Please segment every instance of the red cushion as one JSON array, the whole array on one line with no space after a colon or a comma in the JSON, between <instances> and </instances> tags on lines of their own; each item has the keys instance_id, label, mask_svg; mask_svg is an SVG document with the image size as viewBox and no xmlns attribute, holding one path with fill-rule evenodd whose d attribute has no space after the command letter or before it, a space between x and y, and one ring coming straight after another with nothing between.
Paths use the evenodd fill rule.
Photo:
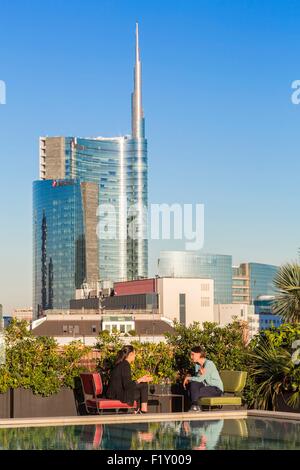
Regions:
<instances>
[{"instance_id":1,"label":"red cushion","mask_svg":"<svg viewBox=\"0 0 300 470\"><path fill-rule=\"evenodd\" d=\"M109 409L124 408L126 409L131 408L135 408L137 405L135 401L133 405L126 404L118 400L109 399L102 398L95 400L96 399L87 400L86 403L87 407L103 409Z\"/></svg>"}]
</instances>

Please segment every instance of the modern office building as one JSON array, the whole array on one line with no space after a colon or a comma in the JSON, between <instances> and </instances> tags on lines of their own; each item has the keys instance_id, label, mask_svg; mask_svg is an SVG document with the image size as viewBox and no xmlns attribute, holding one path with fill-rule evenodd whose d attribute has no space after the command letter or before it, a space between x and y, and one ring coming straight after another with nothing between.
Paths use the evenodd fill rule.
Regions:
<instances>
[{"instance_id":1,"label":"modern office building","mask_svg":"<svg viewBox=\"0 0 300 470\"><path fill-rule=\"evenodd\" d=\"M215 304L214 307L214 321L220 325L220 326L224 326L228 324L233 322L234 320L243 321L247 322L249 315L254 315L254 306L246 304Z\"/></svg>"},{"instance_id":2,"label":"modern office building","mask_svg":"<svg viewBox=\"0 0 300 470\"><path fill-rule=\"evenodd\" d=\"M13 310L12 317L13 318L19 321L24 320L28 322L31 322L33 319L33 312L31 307L27 307L29 308L18 308Z\"/></svg>"},{"instance_id":3,"label":"modern office building","mask_svg":"<svg viewBox=\"0 0 300 470\"><path fill-rule=\"evenodd\" d=\"M259 330L263 330L272 327L279 327L283 322L280 316L273 313L273 304L275 296L269 295L262 295L257 297L257 299L253 301L255 315L258 319L259 326Z\"/></svg>"},{"instance_id":4,"label":"modern office building","mask_svg":"<svg viewBox=\"0 0 300 470\"><path fill-rule=\"evenodd\" d=\"M33 274L33 305L35 316L39 316L45 309L61 308L67 305L70 299L74 296L75 288L79 288L86 278L86 258L84 217L82 199L82 187L79 180L47 180L43 181L35 181L33 185L33 247L34 251Z\"/></svg>"},{"instance_id":5,"label":"modern office building","mask_svg":"<svg viewBox=\"0 0 300 470\"><path fill-rule=\"evenodd\" d=\"M214 280L214 304L228 304L232 303L232 256L228 255L208 254L191 251L165 251L160 253L158 264L158 273L160 277L189 278L205 278Z\"/></svg>"},{"instance_id":6,"label":"modern office building","mask_svg":"<svg viewBox=\"0 0 300 470\"><path fill-rule=\"evenodd\" d=\"M144 342L157 342L166 341L165 334L174 332L174 328L170 323L160 319L142 319L128 315L115 316L108 316L90 315L85 317L78 315L63 314L47 314L42 318L33 322L32 327L32 332L34 336L47 336L55 338L59 345L65 345L70 343L75 340L79 341L88 346L94 346L97 342L97 337L101 331L105 330L110 332L117 331L121 333L120 340L127 344L137 340ZM130 334L132 331L136 332L134 336Z\"/></svg>"},{"instance_id":7,"label":"modern office building","mask_svg":"<svg viewBox=\"0 0 300 470\"><path fill-rule=\"evenodd\" d=\"M214 280L205 278L159 278L157 281L157 291L159 298L159 309L160 313L163 317L180 323L185 326L190 326L193 322L197 322L201 325L205 322L214 322Z\"/></svg>"},{"instance_id":8,"label":"modern office building","mask_svg":"<svg viewBox=\"0 0 300 470\"><path fill-rule=\"evenodd\" d=\"M81 288L81 296L77 294L77 298L70 300L70 309L55 309L45 311L49 318L55 315L68 315L70 319L74 315L80 315L87 319L94 315L106 321L118 328L121 321L124 328L125 316L127 322L140 320L157 322L163 321L170 325L176 321L186 326L196 322L214 322L214 281L210 279L174 278L159 278L120 282L114 284L114 294L103 297L87 296L85 291Z\"/></svg>"},{"instance_id":9,"label":"modern office building","mask_svg":"<svg viewBox=\"0 0 300 470\"><path fill-rule=\"evenodd\" d=\"M238 266L233 267L232 295L233 303L241 303L252 304L259 296L266 295L274 295L275 293L273 282L275 276L279 268L277 266L259 263L243 263Z\"/></svg>"},{"instance_id":10,"label":"modern office building","mask_svg":"<svg viewBox=\"0 0 300 470\"><path fill-rule=\"evenodd\" d=\"M130 136L82 138L78 137L40 137L40 179L33 184L33 302L34 316L46 309L68 307L70 299L74 298L76 288L80 288L83 281L93 286L99 281L120 281L147 277L148 267L147 217L145 217L148 201L147 172L147 141L145 137L144 117L142 103L141 63L140 59L138 25L137 24L134 78L134 90L132 94L132 131Z\"/></svg>"}]
</instances>

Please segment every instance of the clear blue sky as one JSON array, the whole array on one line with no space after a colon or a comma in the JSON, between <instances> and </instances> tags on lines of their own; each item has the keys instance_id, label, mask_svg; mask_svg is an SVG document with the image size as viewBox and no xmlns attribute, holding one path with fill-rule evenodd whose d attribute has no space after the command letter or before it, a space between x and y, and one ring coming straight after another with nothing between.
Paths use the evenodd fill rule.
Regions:
<instances>
[{"instance_id":1,"label":"clear blue sky","mask_svg":"<svg viewBox=\"0 0 300 470\"><path fill-rule=\"evenodd\" d=\"M291 103L291 82L300 78L299 46L300 42L300 2L296 0L142 0L29 1L2 0L0 11L0 78L7 84L7 105L0 105L0 149L1 167L0 204L0 302L8 313L13 307L31 305L31 184L38 176L38 136L43 135L111 136L130 132L130 94L132 90L135 21L139 21L143 67L143 93L147 136L149 144L149 197L151 202L205 203L205 251L233 254L234 262L254 261L278 264L295 258L300 241L299 193L300 164L299 151L300 107ZM150 274L155 271L155 262L160 249L183 247L179 244L156 241L151 244Z\"/></svg>"}]
</instances>

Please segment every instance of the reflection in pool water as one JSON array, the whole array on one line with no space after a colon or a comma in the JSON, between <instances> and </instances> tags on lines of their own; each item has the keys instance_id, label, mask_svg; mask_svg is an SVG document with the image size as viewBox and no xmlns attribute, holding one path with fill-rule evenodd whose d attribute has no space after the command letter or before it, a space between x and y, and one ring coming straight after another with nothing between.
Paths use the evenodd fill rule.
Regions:
<instances>
[{"instance_id":1,"label":"reflection in pool water","mask_svg":"<svg viewBox=\"0 0 300 470\"><path fill-rule=\"evenodd\" d=\"M300 422L249 417L245 419L236 419L192 421L185 421L121 424L109 424L22 428L12 428L0 429L0 449L79 449L138 450L142 449L165 450L181 449L192 450L235 449L300 449Z\"/></svg>"}]
</instances>

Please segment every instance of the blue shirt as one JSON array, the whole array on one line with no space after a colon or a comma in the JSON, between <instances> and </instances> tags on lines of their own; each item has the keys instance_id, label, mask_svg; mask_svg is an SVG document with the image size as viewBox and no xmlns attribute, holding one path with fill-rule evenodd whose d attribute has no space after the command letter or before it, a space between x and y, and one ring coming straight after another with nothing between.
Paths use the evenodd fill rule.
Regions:
<instances>
[{"instance_id":1,"label":"blue shirt","mask_svg":"<svg viewBox=\"0 0 300 470\"><path fill-rule=\"evenodd\" d=\"M214 363L210 360L206 359L204 365L202 366L206 369L204 374L200 374L198 373L201 366L198 364L195 365L195 375L190 378L191 381L204 382L205 382L205 385L218 387L223 393L224 389L224 386L217 369Z\"/></svg>"}]
</instances>

